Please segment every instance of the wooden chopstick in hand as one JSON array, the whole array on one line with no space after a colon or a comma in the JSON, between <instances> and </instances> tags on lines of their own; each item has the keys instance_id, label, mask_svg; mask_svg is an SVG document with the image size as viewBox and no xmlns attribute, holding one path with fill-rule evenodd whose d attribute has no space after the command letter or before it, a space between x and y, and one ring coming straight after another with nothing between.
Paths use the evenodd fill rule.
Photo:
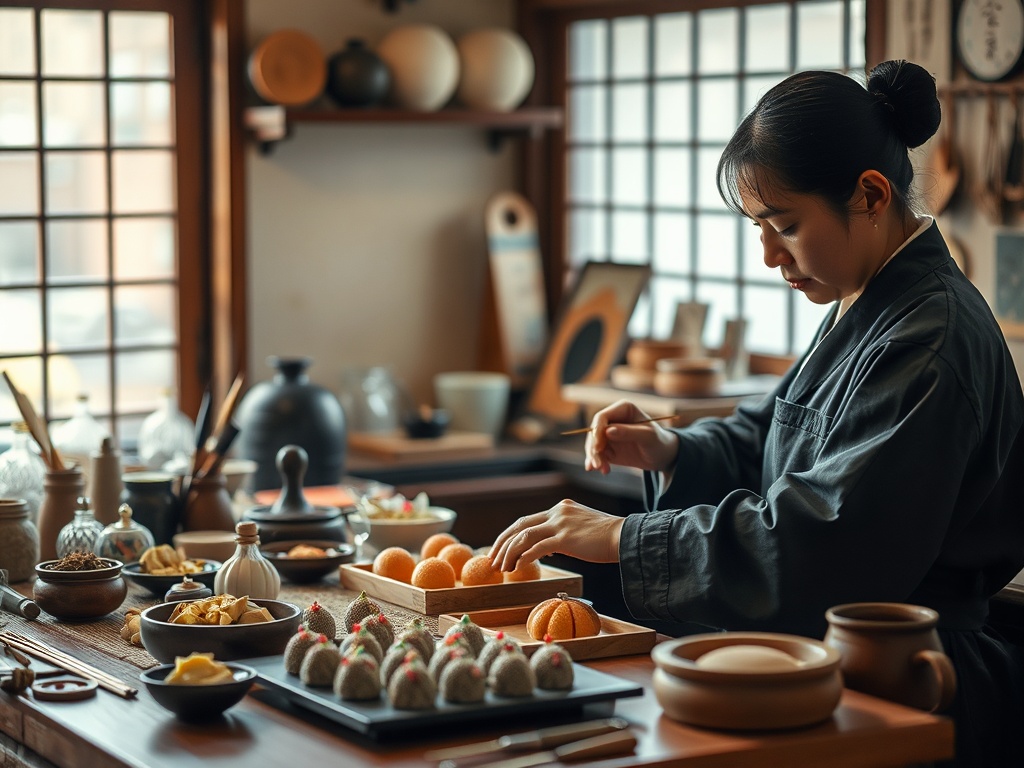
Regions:
<instances>
[{"instance_id":1,"label":"wooden chopstick in hand","mask_svg":"<svg viewBox=\"0 0 1024 768\"><path fill-rule=\"evenodd\" d=\"M617 422L620 424L632 425L637 424L643 424L673 419L678 418L676 414L655 417L633 422ZM595 427L585 427L561 432L560 435L565 436L583 434L593 431ZM612 427L615 423L607 425Z\"/></svg>"}]
</instances>

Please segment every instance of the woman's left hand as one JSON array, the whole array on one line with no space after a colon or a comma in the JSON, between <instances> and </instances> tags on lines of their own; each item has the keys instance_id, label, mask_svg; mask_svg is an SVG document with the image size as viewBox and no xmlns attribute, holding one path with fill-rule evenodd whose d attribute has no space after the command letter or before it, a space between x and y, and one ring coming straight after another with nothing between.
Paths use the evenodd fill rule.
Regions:
<instances>
[{"instance_id":1,"label":"woman's left hand","mask_svg":"<svg viewBox=\"0 0 1024 768\"><path fill-rule=\"evenodd\" d=\"M520 518L497 537L491 549L491 564L501 571L513 571L521 557L527 563L551 554L558 553L593 562L619 562L618 549L620 533L624 518L608 514L567 499L546 511Z\"/></svg>"}]
</instances>

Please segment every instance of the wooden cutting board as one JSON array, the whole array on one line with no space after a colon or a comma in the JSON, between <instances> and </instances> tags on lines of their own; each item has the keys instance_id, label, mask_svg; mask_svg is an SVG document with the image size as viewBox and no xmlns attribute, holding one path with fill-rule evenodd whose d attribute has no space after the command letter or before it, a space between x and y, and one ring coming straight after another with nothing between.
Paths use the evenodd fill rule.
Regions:
<instances>
[{"instance_id":1,"label":"wooden cutting board","mask_svg":"<svg viewBox=\"0 0 1024 768\"><path fill-rule=\"evenodd\" d=\"M491 452L494 447L494 437L486 433L454 431L437 438L412 439L401 432L387 433L349 433L348 438L348 446L353 451L381 458L392 459L411 457L428 457L456 452Z\"/></svg>"}]
</instances>

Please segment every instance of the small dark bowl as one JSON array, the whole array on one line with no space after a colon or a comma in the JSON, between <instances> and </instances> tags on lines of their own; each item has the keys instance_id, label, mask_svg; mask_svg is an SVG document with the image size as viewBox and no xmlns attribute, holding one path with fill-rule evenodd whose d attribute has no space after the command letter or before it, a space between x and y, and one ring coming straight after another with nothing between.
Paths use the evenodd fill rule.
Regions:
<instances>
[{"instance_id":1,"label":"small dark bowl","mask_svg":"<svg viewBox=\"0 0 1024 768\"><path fill-rule=\"evenodd\" d=\"M429 418L419 411L409 414L404 420L404 424L408 437L415 439L424 439L439 438L446 433L451 417L445 409L435 409L429 412Z\"/></svg>"},{"instance_id":2,"label":"small dark bowl","mask_svg":"<svg viewBox=\"0 0 1024 768\"><path fill-rule=\"evenodd\" d=\"M125 565L123 569L124 576L129 580L147 589L152 595L162 598L171 587L181 582L186 574L194 581L213 589L216 575L222 564L213 560L205 560L202 571L198 573L157 575L142 572L140 563L136 561Z\"/></svg>"},{"instance_id":3,"label":"small dark bowl","mask_svg":"<svg viewBox=\"0 0 1024 768\"><path fill-rule=\"evenodd\" d=\"M78 571L60 571L51 569L57 560L44 561L34 566L37 578L33 585L33 598L41 610L61 620L85 620L98 618L106 615L120 607L127 593L127 585L122 575L123 565L120 561L102 557L104 568Z\"/></svg>"},{"instance_id":4,"label":"small dark bowl","mask_svg":"<svg viewBox=\"0 0 1024 768\"><path fill-rule=\"evenodd\" d=\"M194 685L167 684L164 680L174 668L175 664L164 664L142 672L139 676L154 700L182 720L199 721L217 718L225 711L239 702L247 693L255 681L257 674L252 668L237 663L226 663L235 676L233 681L216 684Z\"/></svg>"},{"instance_id":5,"label":"small dark bowl","mask_svg":"<svg viewBox=\"0 0 1024 768\"><path fill-rule=\"evenodd\" d=\"M342 564L353 561L355 549L353 545L338 541L328 540L294 540L292 541L277 541L261 547L261 553L277 570L281 577L295 583L311 583L319 580ZM303 558L287 557L287 552L297 545L306 545L319 548L328 552L326 557Z\"/></svg>"},{"instance_id":6,"label":"small dark bowl","mask_svg":"<svg viewBox=\"0 0 1024 768\"><path fill-rule=\"evenodd\" d=\"M250 603L266 608L274 618L272 622L225 625L200 625L170 624L167 620L178 603L162 603L144 610L140 617L140 633L143 646L157 661L171 664L177 656L186 656L194 652L213 653L217 660L228 661L283 653L289 639L297 632L301 617L301 610L294 604L276 600L254 599Z\"/></svg>"}]
</instances>

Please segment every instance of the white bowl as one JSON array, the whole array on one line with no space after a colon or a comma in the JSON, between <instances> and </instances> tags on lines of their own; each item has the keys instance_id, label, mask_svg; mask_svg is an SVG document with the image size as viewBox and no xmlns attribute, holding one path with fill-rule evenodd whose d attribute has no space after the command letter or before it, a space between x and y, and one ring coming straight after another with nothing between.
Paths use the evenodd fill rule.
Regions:
<instances>
[{"instance_id":1,"label":"white bowl","mask_svg":"<svg viewBox=\"0 0 1024 768\"><path fill-rule=\"evenodd\" d=\"M408 519L386 518L369 518L357 510L348 513L348 521L357 542L368 544L377 551L393 546L402 547L417 556L424 541L432 535L450 531L457 516L453 510L443 507L429 506L426 516Z\"/></svg>"},{"instance_id":2,"label":"white bowl","mask_svg":"<svg viewBox=\"0 0 1024 768\"><path fill-rule=\"evenodd\" d=\"M235 532L222 530L199 530L181 532L174 535L172 540L174 547L182 549L187 557L213 560L224 562L234 555L237 547Z\"/></svg>"},{"instance_id":3,"label":"white bowl","mask_svg":"<svg viewBox=\"0 0 1024 768\"><path fill-rule=\"evenodd\" d=\"M241 488L243 483L254 473L258 467L258 463L254 460L239 458L229 458L224 461L221 468L221 473L225 476L226 482L226 489L231 497Z\"/></svg>"}]
</instances>

